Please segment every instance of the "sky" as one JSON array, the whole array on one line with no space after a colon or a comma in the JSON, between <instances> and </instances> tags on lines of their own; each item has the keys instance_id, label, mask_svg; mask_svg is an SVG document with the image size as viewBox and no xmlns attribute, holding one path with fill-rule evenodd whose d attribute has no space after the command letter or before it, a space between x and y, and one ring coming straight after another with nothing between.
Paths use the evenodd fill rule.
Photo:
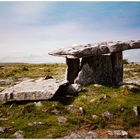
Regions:
<instances>
[{"instance_id":1,"label":"sky","mask_svg":"<svg viewBox=\"0 0 140 140\"><path fill-rule=\"evenodd\" d=\"M75 44L82 44L98 42L103 41L115 41L140 40L140 2L80 2L50 2L44 1L40 2L26 1L8 2L0 1L0 62L14 62L37 63L64 63L65 59L64 58L49 56L48 53L54 50L61 48L69 47ZM140 62L140 49L135 50L124 51L124 58L134 62Z\"/></svg>"}]
</instances>

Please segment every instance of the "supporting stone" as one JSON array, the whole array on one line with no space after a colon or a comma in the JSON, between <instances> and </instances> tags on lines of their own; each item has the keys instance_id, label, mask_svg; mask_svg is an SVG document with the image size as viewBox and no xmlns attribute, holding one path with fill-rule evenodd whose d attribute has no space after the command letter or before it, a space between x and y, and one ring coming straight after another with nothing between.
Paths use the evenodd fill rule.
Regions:
<instances>
[{"instance_id":1,"label":"supporting stone","mask_svg":"<svg viewBox=\"0 0 140 140\"><path fill-rule=\"evenodd\" d=\"M78 59L72 59L66 58L66 63L68 67L67 70L67 79L70 83L74 83L75 78L77 77L79 72L79 68L80 60Z\"/></svg>"},{"instance_id":2,"label":"supporting stone","mask_svg":"<svg viewBox=\"0 0 140 140\"><path fill-rule=\"evenodd\" d=\"M123 81L123 59L122 52L113 52L115 53L111 53L112 68L113 72L112 75L112 79L113 85L120 85Z\"/></svg>"},{"instance_id":3,"label":"supporting stone","mask_svg":"<svg viewBox=\"0 0 140 140\"><path fill-rule=\"evenodd\" d=\"M78 76L76 80L76 81L80 81L77 83L84 85L93 84L91 83L96 83L110 86L111 84L112 86L112 64L111 60L110 55L94 55L96 56L87 57L83 58L81 64L81 71L80 71ZM90 71L85 69L86 64L90 65L89 66L89 68L87 67L89 69L90 67ZM90 79L90 83L86 82L85 78L86 76L86 79ZM80 82L82 81L84 80L84 82Z\"/></svg>"}]
</instances>

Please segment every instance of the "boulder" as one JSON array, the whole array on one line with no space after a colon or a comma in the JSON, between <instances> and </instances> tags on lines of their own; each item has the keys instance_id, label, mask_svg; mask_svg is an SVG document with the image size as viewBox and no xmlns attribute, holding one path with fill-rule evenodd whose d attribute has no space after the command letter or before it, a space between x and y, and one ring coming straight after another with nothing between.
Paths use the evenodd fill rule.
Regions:
<instances>
[{"instance_id":1,"label":"boulder","mask_svg":"<svg viewBox=\"0 0 140 140\"><path fill-rule=\"evenodd\" d=\"M64 91L70 92L76 92L76 88L73 88L73 90L71 91L72 88L71 88L68 87L72 85L67 82L68 81L53 79L48 79L46 80L42 78L35 80L31 79L23 81L18 84L15 85L8 88L7 88L1 92L0 93L0 100L4 102L15 101L23 101L34 100L32 101L41 100L46 100L54 98L58 96L60 97L67 93ZM70 90L67 90L68 89Z\"/></svg>"}]
</instances>

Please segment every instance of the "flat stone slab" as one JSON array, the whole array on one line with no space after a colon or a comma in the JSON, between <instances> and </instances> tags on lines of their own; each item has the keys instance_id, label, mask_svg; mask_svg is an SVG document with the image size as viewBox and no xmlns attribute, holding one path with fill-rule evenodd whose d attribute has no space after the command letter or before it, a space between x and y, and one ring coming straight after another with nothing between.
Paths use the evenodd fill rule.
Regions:
<instances>
[{"instance_id":1,"label":"flat stone slab","mask_svg":"<svg viewBox=\"0 0 140 140\"><path fill-rule=\"evenodd\" d=\"M0 93L0 100L6 102L10 101L14 101L31 100L43 100L50 99L54 96L61 86L66 84L67 82L67 81L52 79L46 79L48 80L40 79L36 80L30 79L22 82L11 87L7 88L1 92Z\"/></svg>"},{"instance_id":2,"label":"flat stone slab","mask_svg":"<svg viewBox=\"0 0 140 140\"><path fill-rule=\"evenodd\" d=\"M130 49L135 49L140 48L140 40L136 41L132 40L131 41L121 42L123 41L109 42L105 42L89 44L81 45L73 45L72 47L68 48L63 48L49 53L50 55L59 56L70 58L79 58L91 56L96 55L106 54L109 53L122 51Z\"/></svg>"}]
</instances>

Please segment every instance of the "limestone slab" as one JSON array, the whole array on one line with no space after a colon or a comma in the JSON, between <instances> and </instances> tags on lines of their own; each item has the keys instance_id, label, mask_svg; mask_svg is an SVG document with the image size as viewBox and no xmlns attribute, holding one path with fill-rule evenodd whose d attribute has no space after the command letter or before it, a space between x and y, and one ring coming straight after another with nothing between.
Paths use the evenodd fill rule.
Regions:
<instances>
[{"instance_id":1,"label":"limestone slab","mask_svg":"<svg viewBox=\"0 0 140 140\"><path fill-rule=\"evenodd\" d=\"M49 53L50 55L59 56L70 58L79 58L91 56L95 55L108 54L106 53L118 52L130 49L135 49L140 48L140 40L136 41L132 40L130 41L124 41L126 42L121 41L111 42L113 41L107 42L95 43L79 45L75 45L71 47L65 48L60 48L60 49Z\"/></svg>"},{"instance_id":2,"label":"limestone slab","mask_svg":"<svg viewBox=\"0 0 140 140\"><path fill-rule=\"evenodd\" d=\"M46 79L48 80L40 79L36 80L30 79L31 80L26 80L22 82L11 87L7 88L1 92L0 93L0 100L6 102L11 101L34 100L43 100L50 99L55 95L62 85L66 86L64 85L68 82L67 81L52 79Z\"/></svg>"}]
</instances>

